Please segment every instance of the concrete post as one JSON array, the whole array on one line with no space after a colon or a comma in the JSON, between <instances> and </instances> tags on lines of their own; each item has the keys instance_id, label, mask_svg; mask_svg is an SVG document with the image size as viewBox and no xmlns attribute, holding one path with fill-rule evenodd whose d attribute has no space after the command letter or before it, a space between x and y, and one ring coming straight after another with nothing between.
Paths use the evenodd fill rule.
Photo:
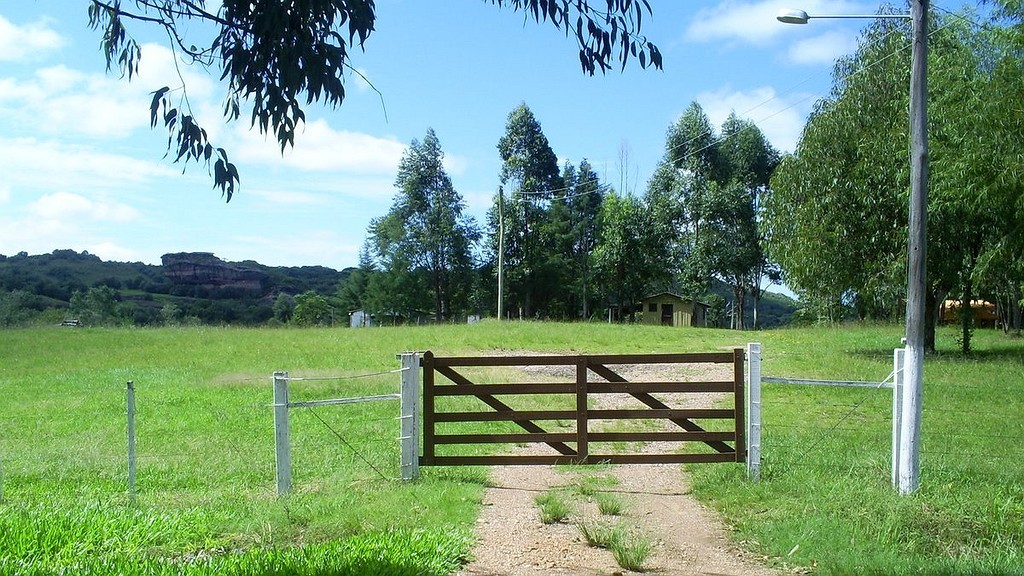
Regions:
<instances>
[{"instance_id":1,"label":"concrete post","mask_svg":"<svg viewBox=\"0 0 1024 576\"><path fill-rule=\"evenodd\" d=\"M761 356L761 343L749 343L747 347L747 380L748 396L747 400L748 428L747 433L748 443L747 462L748 478L755 481L760 480L761 444Z\"/></svg>"},{"instance_id":2,"label":"concrete post","mask_svg":"<svg viewBox=\"0 0 1024 576\"><path fill-rule=\"evenodd\" d=\"M420 376L419 355L414 352L408 352L400 355L401 363L401 432L400 436L401 450L401 458L400 463L402 480L413 480L419 477L419 412Z\"/></svg>"},{"instance_id":3,"label":"concrete post","mask_svg":"<svg viewBox=\"0 0 1024 576\"><path fill-rule=\"evenodd\" d=\"M290 444L288 393L288 372L274 372L274 406L276 481L276 492L278 497L286 496L290 492L291 484Z\"/></svg>"}]
</instances>

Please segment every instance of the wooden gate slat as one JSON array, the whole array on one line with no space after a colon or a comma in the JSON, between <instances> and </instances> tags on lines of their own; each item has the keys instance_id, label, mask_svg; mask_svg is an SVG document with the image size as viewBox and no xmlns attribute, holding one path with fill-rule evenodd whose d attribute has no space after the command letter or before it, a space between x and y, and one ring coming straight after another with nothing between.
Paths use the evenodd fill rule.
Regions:
<instances>
[{"instance_id":1,"label":"wooden gate slat","mask_svg":"<svg viewBox=\"0 0 1024 576\"><path fill-rule=\"evenodd\" d=\"M450 435L440 434L435 435L435 444L470 444L507 443L538 443L561 442L574 442L578 438L574 432L564 432L562 433L519 433L497 434L454 434ZM727 433L730 439L732 437L731 433Z\"/></svg>"},{"instance_id":2,"label":"wooden gate slat","mask_svg":"<svg viewBox=\"0 0 1024 576\"><path fill-rule=\"evenodd\" d=\"M735 411L730 409L690 409L670 408L662 404L665 408L637 409L622 409L590 410L590 419L668 419L674 422L677 419L703 418L708 419L735 419ZM691 430L698 432L705 430Z\"/></svg>"},{"instance_id":3,"label":"wooden gate slat","mask_svg":"<svg viewBox=\"0 0 1024 576\"><path fill-rule=\"evenodd\" d=\"M578 413L574 410L545 410L525 411L506 409L482 412L443 412L435 414L435 422L476 422L495 421L526 422L536 420L575 420Z\"/></svg>"},{"instance_id":4,"label":"wooden gate slat","mask_svg":"<svg viewBox=\"0 0 1024 576\"><path fill-rule=\"evenodd\" d=\"M642 464L709 463L734 462L734 454L712 453L697 454L693 453L673 453L669 454L591 454L584 458L565 455L483 456L436 456L433 464L455 466L478 465L559 465L582 464Z\"/></svg>"},{"instance_id":5,"label":"wooden gate slat","mask_svg":"<svg viewBox=\"0 0 1024 576\"><path fill-rule=\"evenodd\" d=\"M576 407L577 415L576 419L577 447L578 457L586 459L589 451L588 442L588 434L589 422L587 396L588 392L587 371L587 360L584 356L577 359L576 370L576 385L577 389L576 393L577 403Z\"/></svg>"},{"instance_id":6,"label":"wooden gate slat","mask_svg":"<svg viewBox=\"0 0 1024 576\"><path fill-rule=\"evenodd\" d=\"M707 392L721 392L730 393L734 391L734 381L710 381L708 382L590 382L588 389L590 393L612 393L629 394L634 392L655 393L684 393Z\"/></svg>"},{"instance_id":7,"label":"wooden gate slat","mask_svg":"<svg viewBox=\"0 0 1024 576\"><path fill-rule=\"evenodd\" d=\"M511 394L518 395L549 394L576 394L576 383L513 383L491 384L473 384L472 389L462 386L455 386L447 385L435 386L434 395L439 396L469 396ZM727 392L733 392L733 384L729 381Z\"/></svg>"}]
</instances>

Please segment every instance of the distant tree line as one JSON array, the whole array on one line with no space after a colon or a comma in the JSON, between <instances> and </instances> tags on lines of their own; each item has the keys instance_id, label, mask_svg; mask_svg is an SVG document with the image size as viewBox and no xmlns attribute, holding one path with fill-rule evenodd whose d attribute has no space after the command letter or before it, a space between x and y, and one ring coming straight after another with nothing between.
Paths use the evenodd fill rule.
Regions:
<instances>
[{"instance_id":1,"label":"distant tree line","mask_svg":"<svg viewBox=\"0 0 1024 576\"><path fill-rule=\"evenodd\" d=\"M498 188L483 227L464 213L465 203L443 167L444 154L436 134L429 129L422 141L413 140L402 159L395 184L397 192L388 213L371 221L358 267L340 287L338 297L345 309L365 311L387 323L425 317L444 322L472 314L534 319L578 320L611 315L617 319L635 318L641 299L656 291L669 291L722 306L725 301L710 290L722 283L730 290L728 324L737 328L757 327L759 302L764 286L779 280L778 269L767 260L762 215L771 174L780 157L755 124L732 115L717 132L696 102L668 131L665 154L642 197L603 182L587 160L560 163L533 112L523 103L509 114L505 132L496 145L502 164ZM748 324L744 311L748 296L752 298L752 322Z\"/></svg>"}]
</instances>

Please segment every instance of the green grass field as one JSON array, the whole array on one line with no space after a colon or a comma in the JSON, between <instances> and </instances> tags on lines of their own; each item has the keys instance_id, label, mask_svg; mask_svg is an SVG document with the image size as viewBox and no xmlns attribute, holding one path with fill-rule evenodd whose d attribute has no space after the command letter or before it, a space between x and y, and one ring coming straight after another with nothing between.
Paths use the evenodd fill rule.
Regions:
<instances>
[{"instance_id":1,"label":"green grass field","mask_svg":"<svg viewBox=\"0 0 1024 576\"><path fill-rule=\"evenodd\" d=\"M0 331L0 574L448 574L465 559L472 545L472 528L486 481L486 469L424 468L421 481L403 484L398 477L398 403L376 403L292 411L293 495L281 501L275 497L271 374L278 369L297 377L351 376L395 370L397 352L429 349L439 354L469 354L497 350L634 353L717 350L761 341L765 375L878 381L891 371L891 348L899 343L899 327L855 327L781 330L757 333L633 326L485 322L478 325L366 329L30 329ZM884 390L844 390L768 384L764 390L764 480L748 483L739 464L691 466L697 494L719 509L739 538L778 565L814 567L821 573L948 573L961 574L1020 573L1024 564L1024 423L1024 341L981 330L976 335L977 354L968 360L954 354L953 332L939 334L944 353L926 363L921 491L910 497L897 497L889 486L891 392ZM397 392L397 373L370 377L293 382L292 400ZM138 488L135 499L127 491L125 381L136 383Z\"/></svg>"}]
</instances>

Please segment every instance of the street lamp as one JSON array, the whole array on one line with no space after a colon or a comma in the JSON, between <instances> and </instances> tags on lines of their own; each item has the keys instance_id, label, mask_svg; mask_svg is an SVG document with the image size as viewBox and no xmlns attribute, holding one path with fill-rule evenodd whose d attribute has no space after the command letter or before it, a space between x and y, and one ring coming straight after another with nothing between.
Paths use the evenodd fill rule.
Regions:
<instances>
[{"instance_id":1,"label":"street lamp","mask_svg":"<svg viewBox=\"0 0 1024 576\"><path fill-rule=\"evenodd\" d=\"M777 16L777 20L784 23L793 24L807 24L809 20L813 18L820 19L910 19L912 15L906 14L859 14L837 15L810 15L806 12L802 10L788 9L782 9Z\"/></svg>"},{"instance_id":2,"label":"street lamp","mask_svg":"<svg viewBox=\"0 0 1024 576\"><path fill-rule=\"evenodd\" d=\"M781 23L806 24L810 18L899 18L912 20L913 30L910 88L910 130L911 140L910 163L911 190L909 204L908 271L904 380L899 452L897 486L900 493L907 494L917 490L919 483L919 455L922 385L924 353L926 274L926 244L928 161L927 116L927 17L930 0L911 0L911 13L898 15L825 15L812 16L801 10L782 10L777 17Z\"/></svg>"}]
</instances>

